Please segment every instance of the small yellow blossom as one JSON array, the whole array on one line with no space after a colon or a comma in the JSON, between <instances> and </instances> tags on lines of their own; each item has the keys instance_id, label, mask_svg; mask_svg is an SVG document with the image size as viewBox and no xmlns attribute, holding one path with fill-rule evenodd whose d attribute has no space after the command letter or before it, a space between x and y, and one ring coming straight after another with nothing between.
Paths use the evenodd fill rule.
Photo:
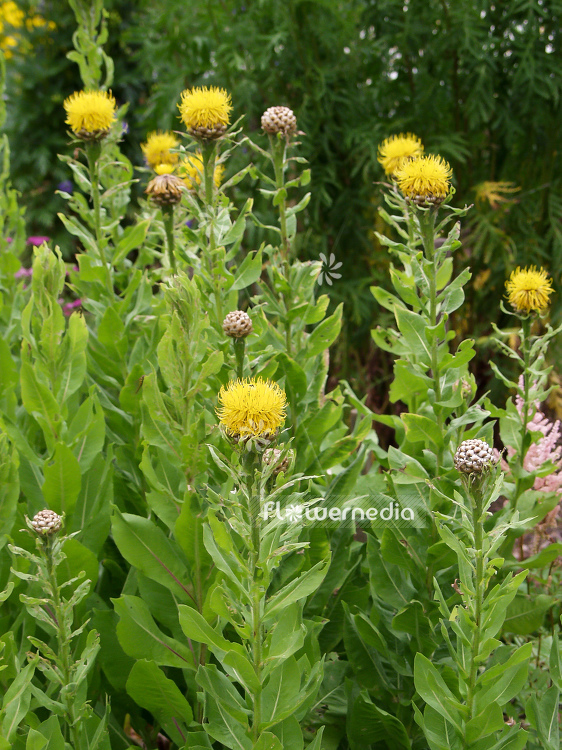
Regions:
<instances>
[{"instance_id":1,"label":"small yellow blossom","mask_svg":"<svg viewBox=\"0 0 562 750\"><path fill-rule=\"evenodd\" d=\"M272 437L284 423L286 412L287 401L285 392L279 385L268 380L251 378L242 380L230 381L227 386L221 388L218 399L221 407L216 410L220 423L228 435L235 437Z\"/></svg>"},{"instance_id":2,"label":"small yellow blossom","mask_svg":"<svg viewBox=\"0 0 562 750\"><path fill-rule=\"evenodd\" d=\"M203 87L183 91L181 95L181 102L178 106L181 119L190 133L196 137L207 138L217 138L225 132L230 120L230 112L232 108L230 95L223 89L215 87Z\"/></svg>"},{"instance_id":3,"label":"small yellow blossom","mask_svg":"<svg viewBox=\"0 0 562 750\"><path fill-rule=\"evenodd\" d=\"M158 165L163 164L170 164L175 165L178 161L178 154L170 152L179 146L179 142L175 135L169 131L164 132L159 131L149 133L146 143L141 145L144 156L149 167L154 168Z\"/></svg>"},{"instance_id":4,"label":"small yellow blossom","mask_svg":"<svg viewBox=\"0 0 562 750\"><path fill-rule=\"evenodd\" d=\"M487 201L492 209L497 209L500 204L517 200L509 195L518 192L521 188L512 182L506 181L485 181L475 186L476 200L477 203L482 203Z\"/></svg>"},{"instance_id":5,"label":"small yellow blossom","mask_svg":"<svg viewBox=\"0 0 562 750\"><path fill-rule=\"evenodd\" d=\"M201 155L197 153L188 156L182 160L179 166L178 171L179 176L183 179L186 186L189 190L195 190L202 182L204 170L204 163ZM220 164L215 167L214 174L214 184L217 189L220 186L224 172L224 166Z\"/></svg>"},{"instance_id":6,"label":"small yellow blossom","mask_svg":"<svg viewBox=\"0 0 562 750\"><path fill-rule=\"evenodd\" d=\"M544 311L549 305L549 296L553 293L552 282L544 269L537 270L534 266L522 269L519 267L513 272L506 283L507 297L509 302L518 312L529 313L533 311L540 312Z\"/></svg>"},{"instance_id":7,"label":"small yellow blossom","mask_svg":"<svg viewBox=\"0 0 562 750\"><path fill-rule=\"evenodd\" d=\"M403 161L402 165L395 174L399 189L409 199L420 205L428 205L440 203L450 193L450 179L452 175L452 170L449 164L440 156L431 155Z\"/></svg>"},{"instance_id":8,"label":"small yellow blossom","mask_svg":"<svg viewBox=\"0 0 562 750\"><path fill-rule=\"evenodd\" d=\"M387 175L393 175L399 168L404 160L414 158L423 155L424 148L420 139L415 135L409 133L405 134L394 135L386 139L379 145L378 152L378 160L381 164Z\"/></svg>"},{"instance_id":9,"label":"small yellow blossom","mask_svg":"<svg viewBox=\"0 0 562 750\"><path fill-rule=\"evenodd\" d=\"M77 136L86 139L97 139L106 135L115 119L116 102L111 92L87 90L74 93L64 101L64 107L67 114L66 122Z\"/></svg>"}]
</instances>

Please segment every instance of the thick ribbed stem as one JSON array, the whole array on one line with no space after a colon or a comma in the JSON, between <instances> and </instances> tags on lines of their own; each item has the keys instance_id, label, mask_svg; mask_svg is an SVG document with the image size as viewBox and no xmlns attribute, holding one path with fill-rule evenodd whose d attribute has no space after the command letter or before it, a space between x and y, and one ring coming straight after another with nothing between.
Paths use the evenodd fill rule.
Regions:
<instances>
[{"instance_id":1,"label":"thick ribbed stem","mask_svg":"<svg viewBox=\"0 0 562 750\"><path fill-rule=\"evenodd\" d=\"M167 242L167 247L170 265L174 275L177 271L177 269L174 251L174 206L172 205L162 207L162 213Z\"/></svg>"},{"instance_id":2,"label":"thick ribbed stem","mask_svg":"<svg viewBox=\"0 0 562 750\"><path fill-rule=\"evenodd\" d=\"M97 142L87 142L85 148L88 163L91 189L91 196L93 204L94 214L94 228L97 248L99 256L106 273L106 284L108 291L113 296L114 293L110 268L106 258L103 242L103 236L101 228L101 206L99 184L99 159L101 152L101 145Z\"/></svg>"},{"instance_id":3,"label":"thick ribbed stem","mask_svg":"<svg viewBox=\"0 0 562 750\"><path fill-rule=\"evenodd\" d=\"M483 520L482 516L483 498L480 486L476 484L470 492L470 497L472 505L472 516L474 539L475 569L473 582L475 594L472 611L475 625L472 638L470 668L467 693L467 704L469 721L475 714L474 696L478 674L478 658L480 650L481 640L482 611L485 593L483 539ZM468 748L471 743L464 737L464 747Z\"/></svg>"},{"instance_id":4,"label":"thick ribbed stem","mask_svg":"<svg viewBox=\"0 0 562 750\"><path fill-rule=\"evenodd\" d=\"M73 682L71 674L70 633L65 632L65 619L57 581L52 547L53 541L52 537L47 537L44 541L44 547L47 564L47 579L49 584L54 613L56 619L57 631L58 655L60 660L63 683L62 687L66 687ZM67 716L67 723L65 730L69 729L72 740L74 750L81 750L81 743L77 725L75 723L76 717L74 711L73 694L66 694L64 700Z\"/></svg>"}]
</instances>

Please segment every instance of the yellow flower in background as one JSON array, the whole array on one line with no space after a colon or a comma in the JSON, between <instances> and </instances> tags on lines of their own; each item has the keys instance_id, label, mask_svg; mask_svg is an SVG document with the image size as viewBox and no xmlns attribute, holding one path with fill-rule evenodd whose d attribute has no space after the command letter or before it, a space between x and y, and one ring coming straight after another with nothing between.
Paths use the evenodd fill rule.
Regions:
<instances>
[{"instance_id":1,"label":"yellow flower in background","mask_svg":"<svg viewBox=\"0 0 562 750\"><path fill-rule=\"evenodd\" d=\"M175 135L169 131L164 132L160 131L150 132L145 143L140 145L147 163L149 167L154 168L158 165L163 164L176 164L179 158L177 153L171 153L171 149L175 149L179 146L179 142Z\"/></svg>"},{"instance_id":2,"label":"yellow flower in background","mask_svg":"<svg viewBox=\"0 0 562 750\"><path fill-rule=\"evenodd\" d=\"M537 270L534 266L522 269L519 267L513 272L506 283L507 297L510 304L519 312L528 313L533 311L540 312L544 311L549 305L549 296L553 293L552 282L544 269Z\"/></svg>"},{"instance_id":3,"label":"yellow flower in background","mask_svg":"<svg viewBox=\"0 0 562 750\"><path fill-rule=\"evenodd\" d=\"M64 101L64 107L67 114L66 122L76 135L86 140L95 140L105 136L115 118L116 101L110 92L86 90L74 93Z\"/></svg>"},{"instance_id":4,"label":"yellow flower in background","mask_svg":"<svg viewBox=\"0 0 562 750\"><path fill-rule=\"evenodd\" d=\"M169 163L163 163L155 165L154 170L157 175L172 174L175 170L175 166Z\"/></svg>"},{"instance_id":5,"label":"yellow flower in background","mask_svg":"<svg viewBox=\"0 0 562 750\"><path fill-rule=\"evenodd\" d=\"M220 406L216 411L221 425L228 435L235 437L259 437L273 436L284 423L286 412L287 401L285 392L279 385L268 380L250 378L249 379L230 381L226 387L221 387L218 398Z\"/></svg>"},{"instance_id":6,"label":"yellow flower in background","mask_svg":"<svg viewBox=\"0 0 562 750\"><path fill-rule=\"evenodd\" d=\"M56 24L51 21L46 21L42 16L38 15L31 16L26 18L24 11L12 0L8 0L4 2L0 2L0 48L4 53L7 59L12 58L14 48L20 46L20 52L29 53L31 50L31 45L17 33L13 33L12 29L20 29L25 25L28 31L32 32L36 29L41 28L52 30L56 28Z\"/></svg>"},{"instance_id":7,"label":"yellow flower in background","mask_svg":"<svg viewBox=\"0 0 562 750\"><path fill-rule=\"evenodd\" d=\"M230 120L230 112L232 108L230 95L223 89L215 87L203 87L183 91L181 95L181 102L178 106L181 119L190 134L206 139L215 139L225 132Z\"/></svg>"},{"instance_id":8,"label":"yellow flower in background","mask_svg":"<svg viewBox=\"0 0 562 750\"><path fill-rule=\"evenodd\" d=\"M506 181L485 181L475 186L476 202L481 203L488 202L492 209L497 209L500 204L517 201L510 195L519 191L521 188L512 182Z\"/></svg>"},{"instance_id":9,"label":"yellow flower in background","mask_svg":"<svg viewBox=\"0 0 562 750\"><path fill-rule=\"evenodd\" d=\"M415 135L408 133L404 134L394 135L386 139L379 145L378 152L378 160L381 164L387 175L393 175L402 164L403 160L423 156L424 148L420 139Z\"/></svg>"},{"instance_id":10,"label":"yellow flower in background","mask_svg":"<svg viewBox=\"0 0 562 750\"><path fill-rule=\"evenodd\" d=\"M16 3L11 0L0 3L0 21L2 25L7 24L19 29L24 23L25 15L23 11L18 7Z\"/></svg>"},{"instance_id":11,"label":"yellow flower in background","mask_svg":"<svg viewBox=\"0 0 562 750\"><path fill-rule=\"evenodd\" d=\"M182 159L178 169L178 175L183 179L186 186L189 190L195 190L202 182L204 170L204 164L201 154L192 154ZM214 184L217 189L220 186L224 172L224 166L220 164L215 167L214 174Z\"/></svg>"},{"instance_id":12,"label":"yellow flower in background","mask_svg":"<svg viewBox=\"0 0 562 750\"><path fill-rule=\"evenodd\" d=\"M403 161L402 165L394 175L399 188L404 195L419 205L428 205L441 203L450 191L450 179L452 175L452 170L450 166L441 156L430 155L420 157L410 160Z\"/></svg>"}]
</instances>

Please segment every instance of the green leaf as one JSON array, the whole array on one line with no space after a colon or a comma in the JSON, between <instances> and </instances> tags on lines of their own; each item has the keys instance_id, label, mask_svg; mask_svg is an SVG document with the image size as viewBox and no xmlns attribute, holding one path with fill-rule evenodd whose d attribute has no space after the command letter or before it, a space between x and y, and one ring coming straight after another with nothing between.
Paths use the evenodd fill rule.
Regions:
<instances>
[{"instance_id":1,"label":"green leaf","mask_svg":"<svg viewBox=\"0 0 562 750\"><path fill-rule=\"evenodd\" d=\"M409 310L395 307L395 315L398 326L410 350L411 354L429 368L431 365L431 354L427 338L427 322L423 317Z\"/></svg>"},{"instance_id":2,"label":"green leaf","mask_svg":"<svg viewBox=\"0 0 562 750\"><path fill-rule=\"evenodd\" d=\"M495 732L503 729L505 725L503 717L503 712L497 703L493 702L486 706L480 713L467 722L465 729L465 735L468 743L472 743Z\"/></svg>"},{"instance_id":3,"label":"green leaf","mask_svg":"<svg viewBox=\"0 0 562 750\"><path fill-rule=\"evenodd\" d=\"M248 692L255 693L259 692L261 686L256 674L253 666L245 655L238 651L230 650L224 656L221 661L226 671L244 687Z\"/></svg>"},{"instance_id":4,"label":"green leaf","mask_svg":"<svg viewBox=\"0 0 562 750\"><path fill-rule=\"evenodd\" d=\"M209 664L199 667L196 676L197 684L214 697L216 701L221 701L223 705L231 716L240 721L244 722L251 711L246 706L242 697L227 676L218 670L215 664Z\"/></svg>"},{"instance_id":5,"label":"green leaf","mask_svg":"<svg viewBox=\"0 0 562 750\"><path fill-rule=\"evenodd\" d=\"M299 400L307 392L307 378L304 369L293 359L288 356L285 352L280 352L276 358L279 363L280 367L278 371L279 375L285 375L287 385L294 399Z\"/></svg>"},{"instance_id":6,"label":"green leaf","mask_svg":"<svg viewBox=\"0 0 562 750\"><path fill-rule=\"evenodd\" d=\"M443 435L436 422L432 419L418 414L408 413L403 413L401 417L406 429L406 437L411 442L423 442L428 447L438 451L443 445Z\"/></svg>"},{"instance_id":7,"label":"green leaf","mask_svg":"<svg viewBox=\"0 0 562 750\"><path fill-rule=\"evenodd\" d=\"M126 685L127 692L137 704L151 712L169 732L170 725L174 726L174 721L189 724L193 719L191 707L173 680L166 677L163 672L153 661L145 660L139 660L134 665L129 675Z\"/></svg>"},{"instance_id":8,"label":"green leaf","mask_svg":"<svg viewBox=\"0 0 562 750\"><path fill-rule=\"evenodd\" d=\"M553 686L546 690L540 698L533 694L527 701L525 707L526 716L532 727L536 730L542 746L545 750L559 750L560 746L559 727L559 712L560 692L557 686Z\"/></svg>"},{"instance_id":9,"label":"green leaf","mask_svg":"<svg viewBox=\"0 0 562 750\"><path fill-rule=\"evenodd\" d=\"M56 446L52 461L45 462L44 473L45 480L42 489L46 505L51 509L60 514L65 513L69 515L73 513L81 487L81 470L78 462L70 448L60 441Z\"/></svg>"},{"instance_id":10,"label":"green leaf","mask_svg":"<svg viewBox=\"0 0 562 750\"><path fill-rule=\"evenodd\" d=\"M174 595L184 602L193 599L185 583L189 578L189 573L182 561L180 551L176 543L166 537L162 531L151 520L129 514L122 514L116 509L112 522L113 538L123 557L132 565L139 569L143 574L168 588Z\"/></svg>"},{"instance_id":11,"label":"green leaf","mask_svg":"<svg viewBox=\"0 0 562 750\"><path fill-rule=\"evenodd\" d=\"M126 654L137 659L147 658L160 666L166 666L182 668L194 668L193 654L186 645L164 634L158 627L154 620L146 603L140 597L124 595L118 599L111 599L115 610L120 618L116 631L121 646Z\"/></svg>"},{"instance_id":12,"label":"green leaf","mask_svg":"<svg viewBox=\"0 0 562 750\"><path fill-rule=\"evenodd\" d=\"M212 697L208 695L206 703L208 721L205 725L205 729L210 736L232 750L252 750L253 745L248 736L248 726L247 722L241 722L231 717L221 699L217 701Z\"/></svg>"},{"instance_id":13,"label":"green leaf","mask_svg":"<svg viewBox=\"0 0 562 750\"><path fill-rule=\"evenodd\" d=\"M513 600L507 608L505 620L503 626L503 632L512 633L520 635L527 635L536 631L540 628L544 620L545 614L550 607L555 603L556 597L549 596L540 594L531 598L523 594L518 594Z\"/></svg>"},{"instance_id":14,"label":"green leaf","mask_svg":"<svg viewBox=\"0 0 562 750\"><path fill-rule=\"evenodd\" d=\"M123 259L133 250L142 245L145 240L151 221L150 219L145 219L134 225L126 228L115 249L115 253L112 260L112 265L116 266L120 264Z\"/></svg>"},{"instance_id":15,"label":"green leaf","mask_svg":"<svg viewBox=\"0 0 562 750\"><path fill-rule=\"evenodd\" d=\"M32 696L28 686L33 678L38 658L37 655L19 672L12 683L7 690L4 696L2 706L3 711L2 730L2 734L10 741L14 739L19 724L28 712Z\"/></svg>"},{"instance_id":16,"label":"green leaf","mask_svg":"<svg viewBox=\"0 0 562 750\"><path fill-rule=\"evenodd\" d=\"M316 590L324 578L329 566L329 559L321 561L304 573L292 581L271 597L266 603L264 617L265 620L270 620L281 611L290 604L308 596Z\"/></svg>"},{"instance_id":17,"label":"green leaf","mask_svg":"<svg viewBox=\"0 0 562 750\"><path fill-rule=\"evenodd\" d=\"M461 705L429 659L420 653L416 653L414 664L414 676L415 686L422 699L461 732L461 715L460 711Z\"/></svg>"},{"instance_id":18,"label":"green leaf","mask_svg":"<svg viewBox=\"0 0 562 750\"><path fill-rule=\"evenodd\" d=\"M32 367L29 363L24 361L21 365L20 376L22 402L27 412L33 416L41 415L46 420L53 436L57 435L60 416L59 406L52 393L46 386L38 381Z\"/></svg>"},{"instance_id":19,"label":"green leaf","mask_svg":"<svg viewBox=\"0 0 562 750\"><path fill-rule=\"evenodd\" d=\"M283 746L276 735L269 732L263 732L260 736L257 742L253 746L252 750L284 750Z\"/></svg>"},{"instance_id":20,"label":"green leaf","mask_svg":"<svg viewBox=\"0 0 562 750\"><path fill-rule=\"evenodd\" d=\"M392 748L398 747L410 750L411 745L409 737L405 727L399 719L371 702L366 691L356 698L349 715L347 724L348 736L357 746L362 748L377 743L383 743Z\"/></svg>"},{"instance_id":21,"label":"green leaf","mask_svg":"<svg viewBox=\"0 0 562 750\"><path fill-rule=\"evenodd\" d=\"M262 720L260 726L261 731L287 718L298 709L298 697L300 690L301 676L299 667L295 658L292 656L271 671L267 683L262 692Z\"/></svg>"},{"instance_id":22,"label":"green leaf","mask_svg":"<svg viewBox=\"0 0 562 750\"><path fill-rule=\"evenodd\" d=\"M41 750L44 748L48 741L41 733L37 731L32 728L29 728L26 743L25 750Z\"/></svg>"},{"instance_id":23,"label":"green leaf","mask_svg":"<svg viewBox=\"0 0 562 750\"><path fill-rule=\"evenodd\" d=\"M219 658L224 656L224 654L232 650L245 657L245 652L243 646L237 643L232 643L226 639L209 625L202 615L197 610L181 604L178 608L180 625L186 637L199 643L207 644L213 653L217 652Z\"/></svg>"},{"instance_id":24,"label":"green leaf","mask_svg":"<svg viewBox=\"0 0 562 750\"><path fill-rule=\"evenodd\" d=\"M244 289L254 283L260 278L262 269L262 253L261 248L253 255L248 254L240 266L235 273L235 278L234 282L230 288L230 291L239 291Z\"/></svg>"},{"instance_id":25,"label":"green leaf","mask_svg":"<svg viewBox=\"0 0 562 750\"><path fill-rule=\"evenodd\" d=\"M342 323L343 303L340 303L333 314L318 325L310 335L306 344L306 354L307 358L311 358L323 352L333 344L340 332Z\"/></svg>"}]
</instances>

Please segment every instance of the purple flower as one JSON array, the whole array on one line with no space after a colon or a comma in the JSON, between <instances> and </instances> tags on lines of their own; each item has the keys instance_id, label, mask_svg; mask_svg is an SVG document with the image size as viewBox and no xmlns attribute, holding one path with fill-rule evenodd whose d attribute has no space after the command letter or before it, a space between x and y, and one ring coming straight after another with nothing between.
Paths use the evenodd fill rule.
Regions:
<instances>
[{"instance_id":1,"label":"purple flower","mask_svg":"<svg viewBox=\"0 0 562 750\"><path fill-rule=\"evenodd\" d=\"M68 180L63 180L65 181L60 182L57 187L57 190L64 192L68 194L72 194L73 192L73 185L72 181Z\"/></svg>"},{"instance_id":2,"label":"purple flower","mask_svg":"<svg viewBox=\"0 0 562 750\"><path fill-rule=\"evenodd\" d=\"M79 298L77 300L63 304L62 308L65 316L70 316L75 309L80 307L83 301ZM65 301L61 298L58 302L62 304Z\"/></svg>"},{"instance_id":3,"label":"purple flower","mask_svg":"<svg viewBox=\"0 0 562 750\"><path fill-rule=\"evenodd\" d=\"M22 267L17 271L15 272L14 277L17 278L28 277L32 275L32 268L28 268Z\"/></svg>"},{"instance_id":4,"label":"purple flower","mask_svg":"<svg viewBox=\"0 0 562 750\"><path fill-rule=\"evenodd\" d=\"M125 121L123 121L122 126L122 132L123 134L127 134L129 131L129 124Z\"/></svg>"},{"instance_id":5,"label":"purple flower","mask_svg":"<svg viewBox=\"0 0 562 750\"><path fill-rule=\"evenodd\" d=\"M39 246L46 242L49 242L51 238L47 236L31 236L26 239L26 244L35 246Z\"/></svg>"}]
</instances>

